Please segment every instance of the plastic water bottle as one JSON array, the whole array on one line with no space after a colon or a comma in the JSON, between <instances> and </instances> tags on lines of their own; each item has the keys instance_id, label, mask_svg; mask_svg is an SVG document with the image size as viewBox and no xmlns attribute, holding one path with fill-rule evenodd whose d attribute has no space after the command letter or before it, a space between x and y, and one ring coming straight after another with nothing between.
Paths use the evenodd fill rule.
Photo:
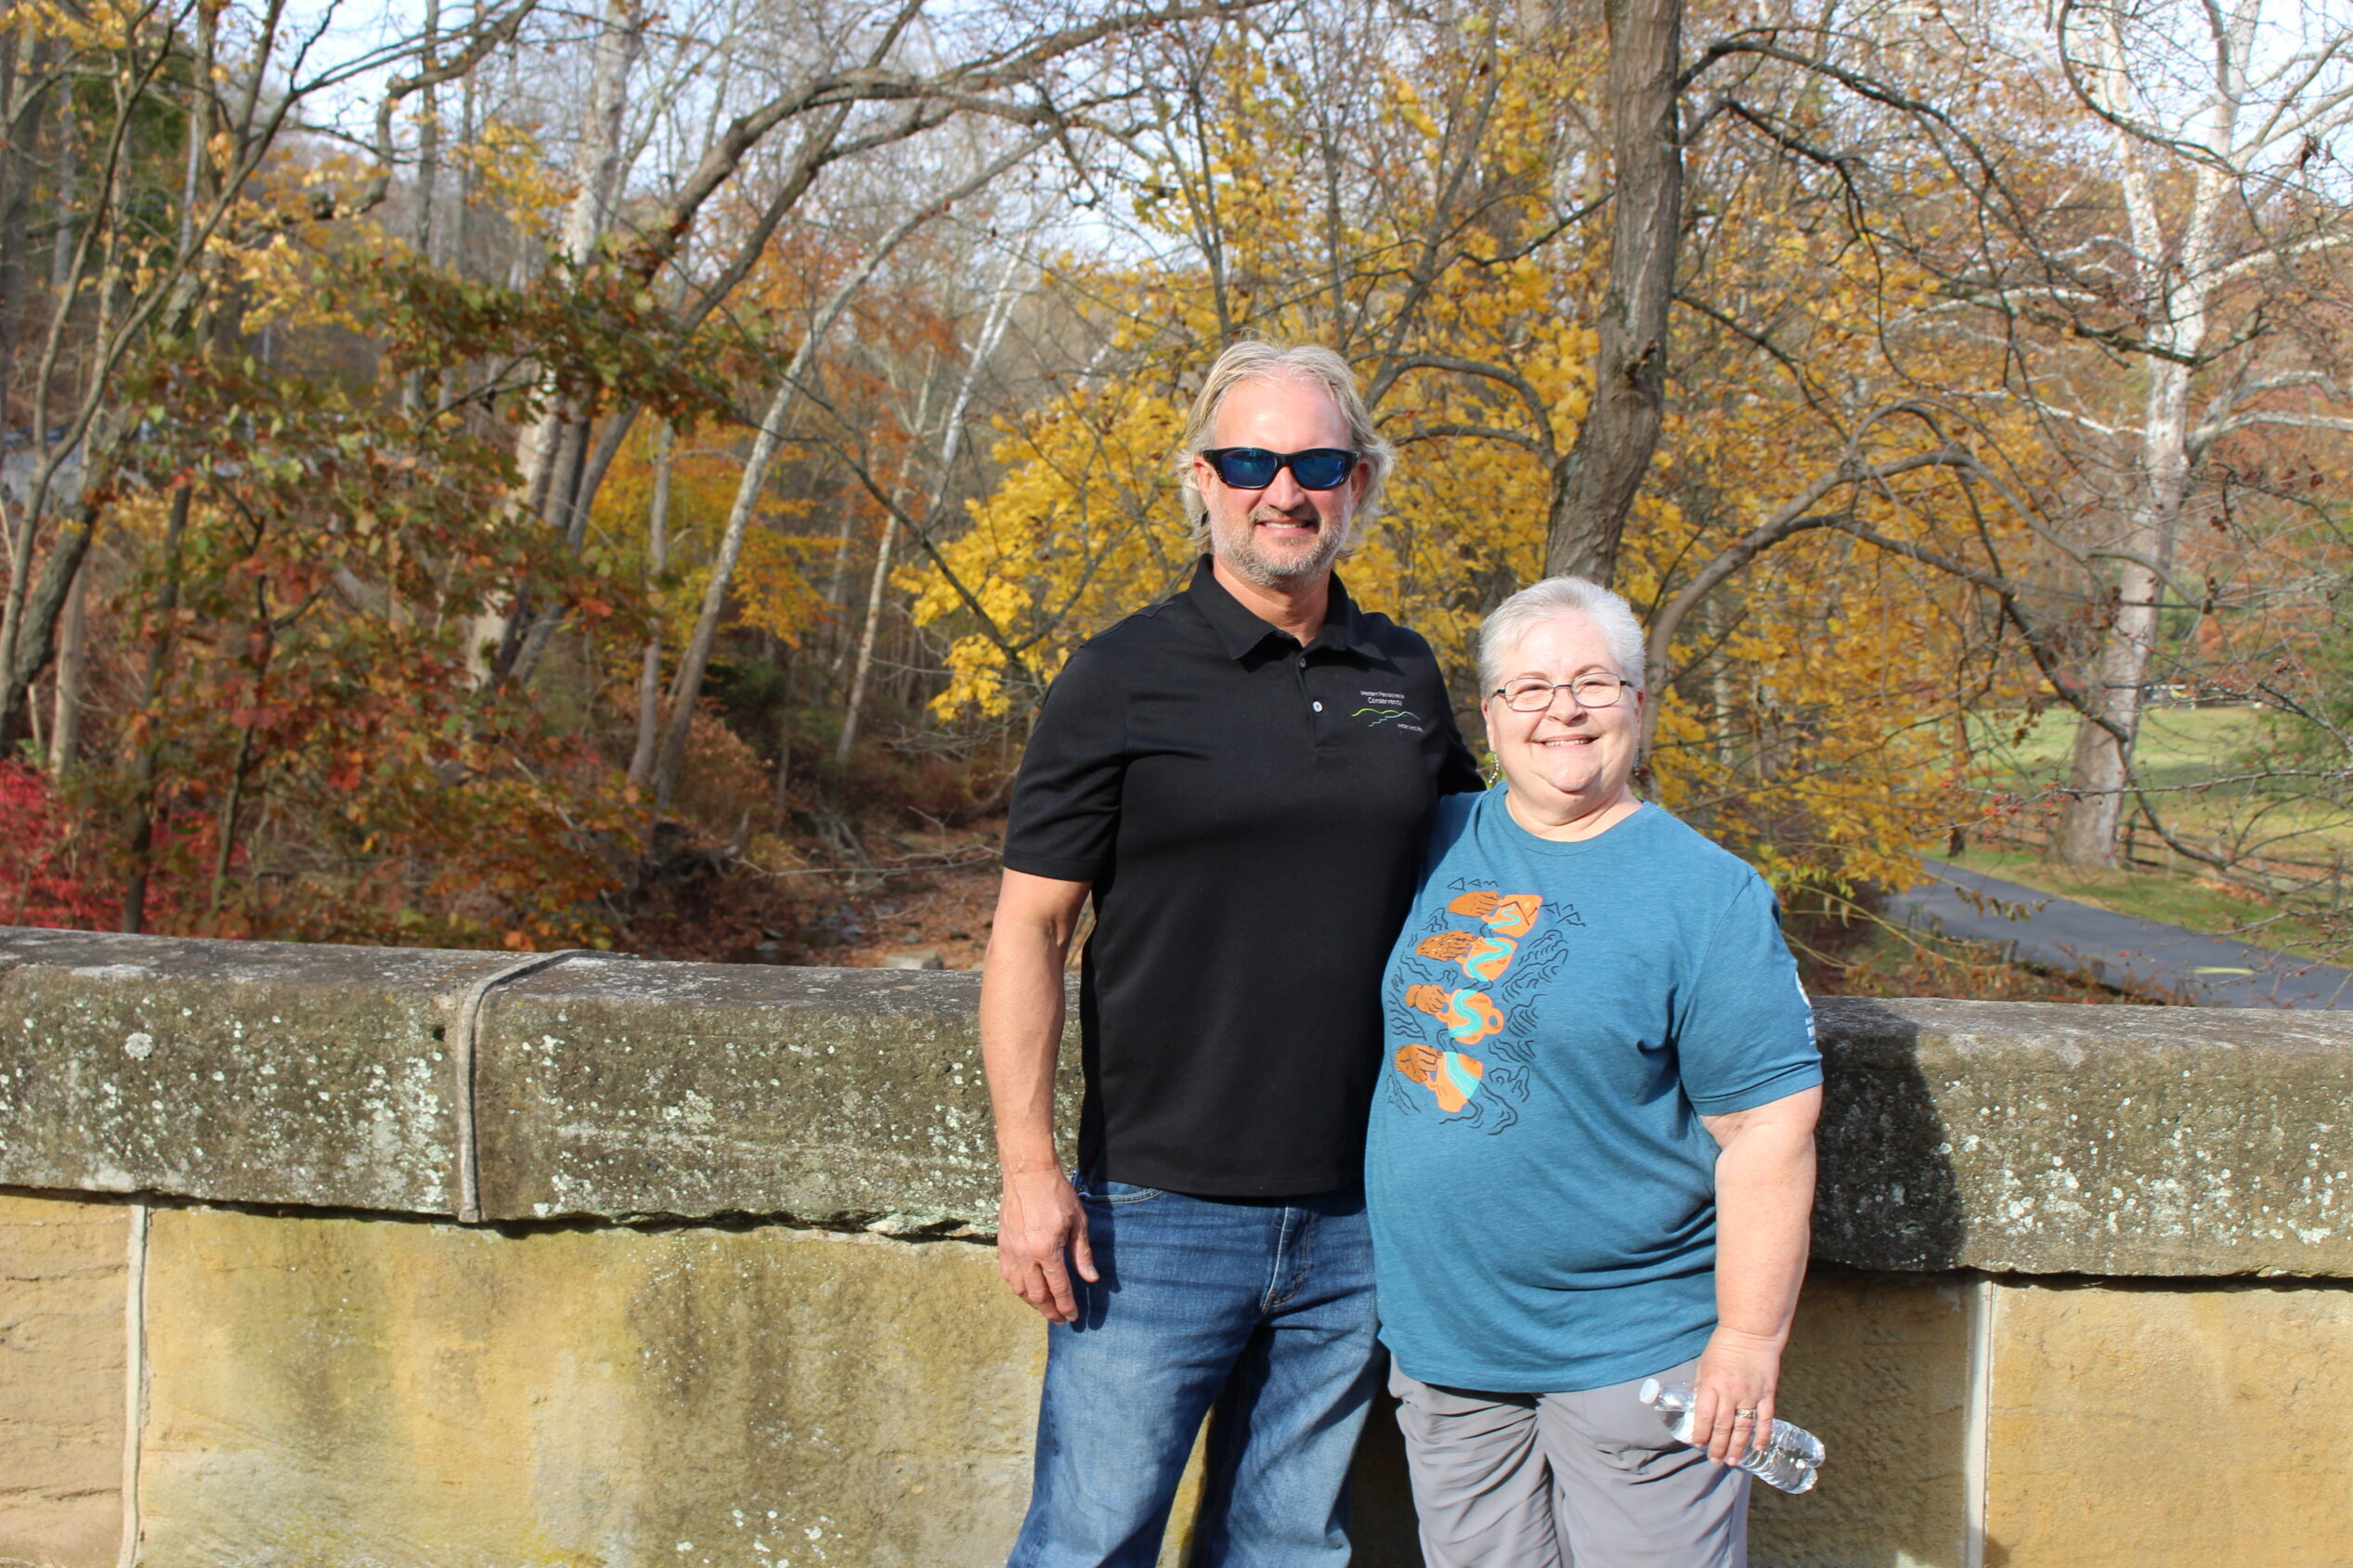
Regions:
<instances>
[{"instance_id":1,"label":"plastic water bottle","mask_svg":"<svg viewBox=\"0 0 2353 1568\"><path fill-rule=\"evenodd\" d=\"M1768 1484L1794 1495L1813 1489L1826 1458L1826 1447L1816 1436L1793 1423L1775 1418L1766 1447L1751 1452L1736 1464ZM1672 1437L1681 1442L1692 1444L1696 1385L1689 1382L1664 1384L1655 1378L1645 1380L1637 1393L1642 1403L1654 1408Z\"/></svg>"}]
</instances>

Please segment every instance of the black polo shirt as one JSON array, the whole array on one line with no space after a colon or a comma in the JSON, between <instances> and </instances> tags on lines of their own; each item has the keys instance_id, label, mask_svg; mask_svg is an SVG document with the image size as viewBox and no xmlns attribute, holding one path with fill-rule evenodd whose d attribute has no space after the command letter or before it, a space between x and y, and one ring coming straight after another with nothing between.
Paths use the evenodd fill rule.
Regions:
<instances>
[{"instance_id":1,"label":"black polo shirt","mask_svg":"<svg viewBox=\"0 0 2353 1568\"><path fill-rule=\"evenodd\" d=\"M1047 694L1015 784L1003 863L1016 872L1092 884L1097 919L1082 964L1083 1162L1102 1178L1203 1196L1266 1197L1322 1193L1360 1181L1365 1123L1380 1062L1379 978L1410 899L1427 823L1438 795L1482 787L1426 642L1382 616L1358 610L1335 579L1326 623L1307 646L1254 616L1217 582L1205 557L1187 590L1117 625L1077 649Z\"/></svg>"}]
</instances>

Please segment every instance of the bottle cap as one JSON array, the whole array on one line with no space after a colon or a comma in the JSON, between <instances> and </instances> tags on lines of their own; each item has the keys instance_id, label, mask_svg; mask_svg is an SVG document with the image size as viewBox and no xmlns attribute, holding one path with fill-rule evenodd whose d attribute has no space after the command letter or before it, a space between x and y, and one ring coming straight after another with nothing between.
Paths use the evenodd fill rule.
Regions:
<instances>
[{"instance_id":1,"label":"bottle cap","mask_svg":"<svg viewBox=\"0 0 2353 1568\"><path fill-rule=\"evenodd\" d=\"M1640 1402L1646 1406L1655 1406L1662 1391L1662 1385L1658 1378L1653 1377L1644 1380L1638 1391L1637 1396Z\"/></svg>"}]
</instances>

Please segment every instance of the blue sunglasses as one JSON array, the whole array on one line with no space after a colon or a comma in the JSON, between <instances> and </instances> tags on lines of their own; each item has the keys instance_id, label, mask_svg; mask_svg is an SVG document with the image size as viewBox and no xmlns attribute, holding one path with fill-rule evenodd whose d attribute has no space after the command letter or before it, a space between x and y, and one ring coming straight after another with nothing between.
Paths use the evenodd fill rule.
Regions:
<instances>
[{"instance_id":1,"label":"blue sunglasses","mask_svg":"<svg viewBox=\"0 0 2353 1568\"><path fill-rule=\"evenodd\" d=\"M1202 453L1226 486L1239 489L1261 489L1271 484L1279 471L1289 466L1299 486L1307 490L1329 490L1343 484L1361 459L1358 452L1343 448L1316 448L1283 454L1262 448L1245 447L1204 449Z\"/></svg>"}]
</instances>

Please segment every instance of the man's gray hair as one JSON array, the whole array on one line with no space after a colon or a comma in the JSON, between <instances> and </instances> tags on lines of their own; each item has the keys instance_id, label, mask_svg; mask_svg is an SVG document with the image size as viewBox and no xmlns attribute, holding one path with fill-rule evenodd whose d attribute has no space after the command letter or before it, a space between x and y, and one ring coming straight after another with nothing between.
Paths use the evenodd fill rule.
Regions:
<instances>
[{"instance_id":1,"label":"man's gray hair","mask_svg":"<svg viewBox=\"0 0 2353 1568\"><path fill-rule=\"evenodd\" d=\"M1507 599L1485 618L1480 629L1479 664L1482 700L1500 686L1505 675L1505 662L1522 640L1538 625L1566 616L1581 616L1601 630L1617 673L1639 690L1644 688L1646 640L1634 612L1623 596L1582 577L1561 576L1543 579Z\"/></svg>"},{"instance_id":2,"label":"man's gray hair","mask_svg":"<svg viewBox=\"0 0 2353 1568\"><path fill-rule=\"evenodd\" d=\"M1295 379L1321 387L1339 410L1367 476L1364 491L1353 512L1352 524L1358 529L1376 518L1384 486L1394 462L1394 447L1380 435L1352 369L1338 353L1318 344L1287 344L1254 340L1237 343L1223 352L1213 365L1189 412L1176 462L1194 546L1205 550L1211 545L1206 502L1196 487L1192 460L1211 444L1216 417L1227 395L1239 385Z\"/></svg>"}]
</instances>

